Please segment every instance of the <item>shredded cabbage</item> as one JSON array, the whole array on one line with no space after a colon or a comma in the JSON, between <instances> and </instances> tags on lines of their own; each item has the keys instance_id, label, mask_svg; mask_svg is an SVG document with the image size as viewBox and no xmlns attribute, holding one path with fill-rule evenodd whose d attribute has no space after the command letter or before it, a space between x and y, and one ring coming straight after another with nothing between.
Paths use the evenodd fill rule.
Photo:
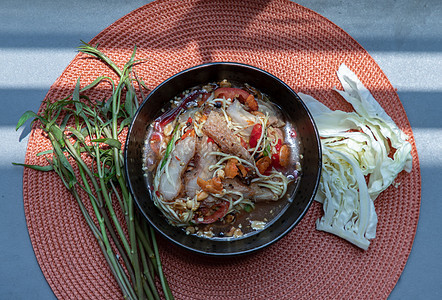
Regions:
<instances>
[{"instance_id":1,"label":"shredded cabbage","mask_svg":"<svg viewBox=\"0 0 442 300\"><path fill-rule=\"evenodd\" d=\"M323 204L324 215L316 223L316 228L336 235L367 251L371 240L376 236L377 216L375 211L374 202L378 195L392 184L399 173L403 170L410 172L412 167L411 145L406 134L402 132L351 70L343 64L338 70L337 75L345 91L336 90L343 98L353 106L354 112L333 111L309 95L298 93L311 112L319 131L323 155L323 163L321 180L315 200ZM390 152L395 153L389 158Z\"/></svg>"}]
</instances>

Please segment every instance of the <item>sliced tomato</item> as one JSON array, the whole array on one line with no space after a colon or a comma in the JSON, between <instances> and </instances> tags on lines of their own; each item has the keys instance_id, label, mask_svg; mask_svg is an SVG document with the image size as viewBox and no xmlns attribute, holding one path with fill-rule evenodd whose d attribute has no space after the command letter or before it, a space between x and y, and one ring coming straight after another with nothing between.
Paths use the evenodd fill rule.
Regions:
<instances>
[{"instance_id":1,"label":"sliced tomato","mask_svg":"<svg viewBox=\"0 0 442 300\"><path fill-rule=\"evenodd\" d=\"M214 94L215 98L223 97L232 99L236 98L243 102L246 100L249 95L249 93L239 88L232 88L222 87L224 88L219 88L214 91Z\"/></svg>"},{"instance_id":2,"label":"sliced tomato","mask_svg":"<svg viewBox=\"0 0 442 300\"><path fill-rule=\"evenodd\" d=\"M229 207L229 202L225 201L223 201L219 203L214 205L210 208L200 209L203 214L203 220L197 220L201 217L196 218L197 223L206 224L210 224L216 222L227 214Z\"/></svg>"},{"instance_id":3,"label":"sliced tomato","mask_svg":"<svg viewBox=\"0 0 442 300\"><path fill-rule=\"evenodd\" d=\"M278 153L272 154L271 160L272 158L272 164L271 162L272 167L273 167L278 170L281 168L280 164L279 151Z\"/></svg>"},{"instance_id":4,"label":"sliced tomato","mask_svg":"<svg viewBox=\"0 0 442 300\"><path fill-rule=\"evenodd\" d=\"M280 150L282 146L282 141L283 140L279 139L278 140L275 146L274 145L274 150L276 150L276 152L274 151L272 151L276 153L272 153L271 157L272 161L271 166L278 170L281 168L280 161Z\"/></svg>"},{"instance_id":5,"label":"sliced tomato","mask_svg":"<svg viewBox=\"0 0 442 300\"><path fill-rule=\"evenodd\" d=\"M279 152L282 146L282 140L280 139L279 138L275 146L275 150L278 152Z\"/></svg>"},{"instance_id":6,"label":"sliced tomato","mask_svg":"<svg viewBox=\"0 0 442 300\"><path fill-rule=\"evenodd\" d=\"M260 124L255 124L252 130L249 141L249 146L253 148L257 146L258 141L260 138L262 134L262 125Z\"/></svg>"}]
</instances>

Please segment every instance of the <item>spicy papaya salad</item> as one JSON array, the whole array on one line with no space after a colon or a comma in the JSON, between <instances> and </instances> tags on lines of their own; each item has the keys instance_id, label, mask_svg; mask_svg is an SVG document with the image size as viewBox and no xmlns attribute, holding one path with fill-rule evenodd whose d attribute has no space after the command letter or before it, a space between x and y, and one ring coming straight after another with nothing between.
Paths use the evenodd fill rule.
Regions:
<instances>
[{"instance_id":1,"label":"spicy papaya salad","mask_svg":"<svg viewBox=\"0 0 442 300\"><path fill-rule=\"evenodd\" d=\"M186 228L189 234L201 234L198 228L203 228L206 236L212 237L214 233L207 230L206 226L217 222L225 225L234 224L237 215L250 213L255 210L260 203L276 202L286 195L289 184L299 178L301 168L296 154L292 151L296 132L288 123L280 109L270 101L266 95L250 85L235 85L225 80L220 82L198 86L184 92L170 101L169 108L150 125L146 143L145 171L151 179L151 196L155 204L172 225ZM224 226L217 236L233 236L237 237L242 235L241 225ZM249 220L252 225L260 224L262 226L252 226L254 230L261 229L268 219L262 220Z\"/></svg>"}]
</instances>

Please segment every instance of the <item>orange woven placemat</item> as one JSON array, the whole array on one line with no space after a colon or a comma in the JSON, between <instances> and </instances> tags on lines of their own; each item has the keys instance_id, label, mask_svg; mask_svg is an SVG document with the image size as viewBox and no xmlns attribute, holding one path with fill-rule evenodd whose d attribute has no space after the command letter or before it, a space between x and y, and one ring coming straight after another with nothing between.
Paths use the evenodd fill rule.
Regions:
<instances>
[{"instance_id":1,"label":"orange woven placemat","mask_svg":"<svg viewBox=\"0 0 442 300\"><path fill-rule=\"evenodd\" d=\"M341 29L320 15L294 3L282 0L216 1L203 0L165 1L160 0L143 6L117 21L90 41L99 44L100 49L121 66L127 61L136 44L138 58L149 58L148 62L137 66L138 75L152 88L174 73L195 65L215 61L234 61L253 65L276 75L297 91L310 94L333 109L350 109L331 89L335 86L340 87L336 72L340 64L344 63L353 70L402 130L410 136L414 164L412 173L401 173L397 180L400 184L397 188L391 187L378 198L375 204L379 219L377 234L368 251L364 252L337 237L315 230L315 222L322 214L321 205L314 203L302 222L289 234L271 247L249 256L220 260L193 256L164 241L160 241L161 258L172 290L177 299L302 299L339 298L376 299L387 298L400 276L411 250L419 215L421 182L419 164L413 134L403 107L395 91L380 68L361 46ZM96 243L82 217L77 205L54 174L25 169L23 194L25 211L30 237L36 256L44 275L57 297L61 299L115 299L121 296ZM68 66L50 89L46 98L59 99L72 92L79 75L84 85L103 73L115 77L102 63L79 54ZM26 160L27 164L44 163L44 159L35 157L37 153L51 147L38 129L33 129L29 139ZM94 96L104 96L108 91L96 89Z\"/></svg>"}]
</instances>

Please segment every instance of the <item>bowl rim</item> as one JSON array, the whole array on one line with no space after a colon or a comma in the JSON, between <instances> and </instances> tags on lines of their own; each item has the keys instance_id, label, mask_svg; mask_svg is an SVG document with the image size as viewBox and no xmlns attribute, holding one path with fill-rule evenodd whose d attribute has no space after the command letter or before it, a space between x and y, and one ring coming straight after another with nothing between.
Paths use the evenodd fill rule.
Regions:
<instances>
[{"instance_id":1,"label":"bowl rim","mask_svg":"<svg viewBox=\"0 0 442 300\"><path fill-rule=\"evenodd\" d=\"M313 202L319 186L322 170L322 149L317 126L309 109L296 92L281 79L267 71L251 65L243 63L226 61L220 62L212 62L200 64L187 68L172 75L165 79L152 90L149 93L140 104L130 124L124 145L124 169L128 187L134 202L135 202L139 211L148 222L161 236L179 247L194 253L202 254L206 256L221 257L238 256L253 253L265 248L277 242L285 236L297 226L307 213ZM293 222L284 230L267 242L258 245L258 246L243 250L228 252L210 252L194 248L178 241L174 239L160 229L158 225L153 222L145 212L140 202L135 195L132 183L129 179L129 171L127 162L128 158L127 156L129 140L134 124L143 107L156 92L169 82L186 73L199 69L216 66L218 65L235 66L250 69L264 74L276 80L296 98L303 107L312 123L316 142L318 149L318 155L317 174L313 188L313 192L310 196L307 204L294 222ZM212 238L211 242L220 243L231 242L243 239L247 239L254 236L254 234L241 238L218 240ZM267 230L273 226L272 224L264 230ZM284 216L284 212L278 217Z\"/></svg>"}]
</instances>

